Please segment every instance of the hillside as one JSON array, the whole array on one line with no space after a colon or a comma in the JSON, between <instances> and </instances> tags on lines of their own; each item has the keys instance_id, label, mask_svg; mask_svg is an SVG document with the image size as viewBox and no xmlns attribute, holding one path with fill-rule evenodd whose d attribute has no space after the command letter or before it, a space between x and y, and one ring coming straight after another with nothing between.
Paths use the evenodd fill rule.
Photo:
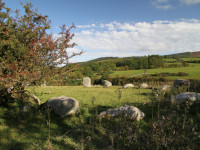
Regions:
<instances>
[{"instance_id":1,"label":"hillside","mask_svg":"<svg viewBox=\"0 0 200 150\"><path fill-rule=\"evenodd\" d=\"M190 53L192 57L193 56L200 57L200 51L196 52L192 52Z\"/></svg>"},{"instance_id":2,"label":"hillside","mask_svg":"<svg viewBox=\"0 0 200 150\"><path fill-rule=\"evenodd\" d=\"M166 58L179 58L183 57L181 58L194 57L200 57L200 51L196 51L198 52L189 52L179 53L167 55L163 56Z\"/></svg>"},{"instance_id":3,"label":"hillside","mask_svg":"<svg viewBox=\"0 0 200 150\"><path fill-rule=\"evenodd\" d=\"M81 62L84 63L86 63L91 62L89 63L93 62L92 63L96 62L100 63L98 62L104 62L119 61L128 60L132 58L141 57L145 57L143 56L134 56L130 57L120 57L122 58L116 57L102 57L85 62ZM167 55L162 56L165 58L185 58L196 57L200 57L200 51L196 51L198 52L190 52L178 53Z\"/></svg>"}]
</instances>

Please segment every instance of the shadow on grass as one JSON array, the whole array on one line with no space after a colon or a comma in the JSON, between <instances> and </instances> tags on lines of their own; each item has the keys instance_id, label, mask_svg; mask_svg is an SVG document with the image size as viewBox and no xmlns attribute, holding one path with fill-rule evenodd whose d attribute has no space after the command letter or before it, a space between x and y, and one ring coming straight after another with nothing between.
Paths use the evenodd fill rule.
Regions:
<instances>
[{"instance_id":1,"label":"shadow on grass","mask_svg":"<svg viewBox=\"0 0 200 150\"><path fill-rule=\"evenodd\" d=\"M80 110L78 114L62 118L52 112L50 114L50 121L46 112L41 113L35 108L31 113L26 115L24 113L22 118L15 114L15 110L4 110L4 113L1 113L0 124L0 149L48 149L47 142L48 136L50 130L50 142L53 149L81 149L81 145L86 149L108 149L109 147L114 149L121 148L122 144L126 145L128 143L119 143L123 142L123 138L127 138L129 134L136 133L140 136L136 138L141 141L136 141L136 144L142 144L143 141L142 136L143 132L146 132L150 127L153 119L158 118L158 113L160 113L160 116L165 115L171 114L172 110L176 110L177 108L171 105L164 103L159 103L161 109L159 111L158 103L149 103L145 104L137 103L126 103L129 105L135 106L145 113L145 118L141 121L138 122L121 117L119 118L105 118L101 119L97 116L102 112L113 107L98 105L83 105ZM194 106L191 110L191 114L198 112L200 107ZM131 148L129 147L134 143L130 143L127 147ZM134 130L129 133L128 129ZM136 147L140 147L140 145L136 145ZM50 129L49 126L49 121L50 123Z\"/></svg>"}]
</instances>

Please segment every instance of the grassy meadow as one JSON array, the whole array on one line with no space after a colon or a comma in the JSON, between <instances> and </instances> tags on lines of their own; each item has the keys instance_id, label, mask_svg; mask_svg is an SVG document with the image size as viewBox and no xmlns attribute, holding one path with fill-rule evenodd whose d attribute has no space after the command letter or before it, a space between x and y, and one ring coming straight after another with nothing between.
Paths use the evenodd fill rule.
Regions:
<instances>
[{"instance_id":1,"label":"grassy meadow","mask_svg":"<svg viewBox=\"0 0 200 150\"><path fill-rule=\"evenodd\" d=\"M106 134L103 127L101 127L99 120L96 116L100 112L108 109L109 108L114 108L120 105L129 104L136 105L142 108L144 104L148 103L150 102L148 94L152 91L149 89L141 89L135 88L119 90L119 87L115 87L105 88L99 86L95 86L90 88L86 88L82 86L70 86L58 87L49 86L45 87L30 87L28 90L35 94L36 96L40 98L41 102L45 102L50 98L63 95L74 98L78 100L80 104L80 109L78 114L74 116L67 117L63 119L56 115L51 113L48 119L48 112L41 112L34 108L28 112L23 113L20 118L18 116L21 112L15 108L9 110L1 108L0 111L0 149L50 149L51 147L54 149L82 149L82 147L87 147L86 149L96 149L101 148L105 149L109 146L107 144L104 148L102 141L103 142L110 139L105 138ZM86 143L81 143L81 140L87 140L87 137L91 137L93 141L88 147ZM99 124L95 132L100 132L98 133L93 133L94 131L91 121L94 121L94 117L95 119L95 124ZM48 143L49 131L50 133L50 146ZM102 144L99 148L98 144Z\"/></svg>"},{"instance_id":2,"label":"grassy meadow","mask_svg":"<svg viewBox=\"0 0 200 150\"><path fill-rule=\"evenodd\" d=\"M113 105L117 106L119 102L118 101L118 88L122 88L115 86L107 88L103 88L102 86L94 86L90 88L88 88L81 86L48 86L46 87L32 87L31 86L30 91L40 98L41 102L44 102L50 98L59 96L64 95L70 97L72 97L78 100L79 100L80 105L91 105L91 101L94 97L95 99L95 104L97 105L108 106L112 107ZM147 96L146 95L151 91L148 89L140 89L136 88L132 88L126 89L121 90L121 98L120 102L123 104L124 103L132 103L132 102L136 103L136 102L140 103L149 102L149 100Z\"/></svg>"},{"instance_id":3,"label":"grassy meadow","mask_svg":"<svg viewBox=\"0 0 200 150\"><path fill-rule=\"evenodd\" d=\"M80 150L86 149L90 150L97 149L133 149L153 149L172 148L182 148L195 149L200 145L198 136L194 132L199 134L199 123L200 121L198 116L200 112L198 108L200 105L187 107L183 105L177 106L166 103L163 101L164 97L163 93L158 90L146 89L140 89L137 87L125 89L115 86L107 88L104 88L100 86L95 86L88 88L81 86L49 86L45 87L30 87L28 90L40 98L41 102L45 102L50 98L63 95L77 99L80 104L80 106L78 114L62 118L47 110L41 110L39 111L37 106L29 108L27 112L23 112L17 107L11 106L9 109L5 108L0 108L0 149L8 149L41 150L45 149L52 150L58 150L62 149L73 150L75 149ZM115 118L99 118L98 114L102 111L124 105L126 104L135 106L145 113L145 118L140 121L129 120L123 117ZM184 113L185 117L181 117ZM164 141L166 144L162 145Z\"/></svg>"},{"instance_id":4,"label":"grassy meadow","mask_svg":"<svg viewBox=\"0 0 200 150\"><path fill-rule=\"evenodd\" d=\"M190 66L188 67L172 68L164 68L152 69L148 69L146 70L147 74L153 74L166 72L173 73L183 72L188 74L188 76L181 76L183 77L175 76L170 76L165 78L171 79L173 80L178 78L187 79L200 79L200 64L190 64ZM118 77L123 76L128 77L143 73L144 73L144 69L140 69L142 70L135 70L119 71L114 71L111 75L110 73L110 77ZM144 75L140 75L138 77L142 76Z\"/></svg>"}]
</instances>

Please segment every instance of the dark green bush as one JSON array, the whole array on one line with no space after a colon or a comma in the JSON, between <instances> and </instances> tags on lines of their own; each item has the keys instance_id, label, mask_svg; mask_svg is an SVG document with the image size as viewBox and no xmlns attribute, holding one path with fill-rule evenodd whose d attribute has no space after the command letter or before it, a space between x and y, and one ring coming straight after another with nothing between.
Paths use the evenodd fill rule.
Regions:
<instances>
[{"instance_id":1,"label":"dark green bush","mask_svg":"<svg viewBox=\"0 0 200 150\"><path fill-rule=\"evenodd\" d=\"M193 92L197 92L200 93L200 80L195 79L191 79L189 80L190 82L189 91Z\"/></svg>"},{"instance_id":2,"label":"dark green bush","mask_svg":"<svg viewBox=\"0 0 200 150\"><path fill-rule=\"evenodd\" d=\"M161 72L163 73L159 73L151 74L151 76L159 77L163 77L176 76L188 76L188 74L183 72L173 73L165 72Z\"/></svg>"}]
</instances>

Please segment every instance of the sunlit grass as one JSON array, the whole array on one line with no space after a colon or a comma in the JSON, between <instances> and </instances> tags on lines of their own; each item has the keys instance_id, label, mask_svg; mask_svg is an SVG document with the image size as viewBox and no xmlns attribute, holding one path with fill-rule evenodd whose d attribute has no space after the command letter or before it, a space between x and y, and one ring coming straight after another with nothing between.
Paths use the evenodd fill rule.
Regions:
<instances>
[{"instance_id":1,"label":"sunlit grass","mask_svg":"<svg viewBox=\"0 0 200 150\"><path fill-rule=\"evenodd\" d=\"M91 105L91 101L94 97L95 99L95 103L96 105L109 106L117 105L118 103L118 88L122 88L121 87L113 86L114 87L105 88L101 86L95 86L88 88L81 86L48 86L46 87L31 87L30 90L32 92L37 96L40 98L41 102L45 102L46 101L50 98L59 96L63 95L77 99L79 101L80 105ZM148 96L147 98L144 93L148 93L152 90L148 89L129 88L127 89L123 89L121 90L122 94L120 101L122 104L129 103L137 102L140 103L149 102Z\"/></svg>"},{"instance_id":2,"label":"sunlit grass","mask_svg":"<svg viewBox=\"0 0 200 150\"><path fill-rule=\"evenodd\" d=\"M165 72L174 73L183 72L188 74L188 76L178 77L180 76L171 76L166 78L173 79L181 78L184 79L200 79L200 64L189 64L192 66L188 67L172 68L164 68L152 69L148 69L145 71L149 74L152 74ZM110 73L110 77L119 77L123 76L128 77L143 73L144 73L144 69L140 69L142 70L135 70L119 71L114 71L111 75ZM137 76L139 77L143 76L141 75Z\"/></svg>"}]
</instances>

